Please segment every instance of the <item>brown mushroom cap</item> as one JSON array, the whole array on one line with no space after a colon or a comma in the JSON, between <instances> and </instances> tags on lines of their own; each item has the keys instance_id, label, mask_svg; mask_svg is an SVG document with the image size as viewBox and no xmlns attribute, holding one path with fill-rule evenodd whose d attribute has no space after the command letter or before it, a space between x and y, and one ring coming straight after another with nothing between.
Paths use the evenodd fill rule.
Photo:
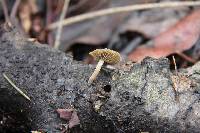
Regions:
<instances>
[{"instance_id":1,"label":"brown mushroom cap","mask_svg":"<svg viewBox=\"0 0 200 133\"><path fill-rule=\"evenodd\" d=\"M120 54L117 52L116 51L105 48L106 49L97 49L89 53L95 60L99 60L101 59L105 61L106 63L113 64L117 64L120 60Z\"/></svg>"}]
</instances>

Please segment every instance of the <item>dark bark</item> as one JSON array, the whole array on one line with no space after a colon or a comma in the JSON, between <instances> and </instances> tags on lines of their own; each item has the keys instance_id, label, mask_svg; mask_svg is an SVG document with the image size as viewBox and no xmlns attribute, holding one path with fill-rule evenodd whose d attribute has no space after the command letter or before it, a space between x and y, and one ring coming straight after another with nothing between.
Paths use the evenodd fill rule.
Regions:
<instances>
[{"instance_id":1,"label":"dark bark","mask_svg":"<svg viewBox=\"0 0 200 133\"><path fill-rule=\"evenodd\" d=\"M22 96L5 80L3 76L0 76L0 128L0 132L27 132L31 130L40 130L51 132L61 132L59 128L61 124L69 122L61 119L55 109L62 108L69 108L73 107L76 111L80 120L80 125L74 127L69 131L76 132L139 132L143 131L154 132L199 132L200 116L199 92L200 80L199 74L200 72L199 62L193 67L179 71L178 81L175 86L178 86L178 96L175 96L172 79L173 74L169 68L169 62L166 58L158 59L146 58L140 63L135 63L129 72L121 69L110 70L106 68L102 69L97 79L92 85L88 85L87 81L96 66L87 65L74 61L70 56L46 46L37 43L29 41L12 28L4 25L0 31L0 74L6 73L9 78L31 98L31 103Z\"/></svg>"}]
</instances>

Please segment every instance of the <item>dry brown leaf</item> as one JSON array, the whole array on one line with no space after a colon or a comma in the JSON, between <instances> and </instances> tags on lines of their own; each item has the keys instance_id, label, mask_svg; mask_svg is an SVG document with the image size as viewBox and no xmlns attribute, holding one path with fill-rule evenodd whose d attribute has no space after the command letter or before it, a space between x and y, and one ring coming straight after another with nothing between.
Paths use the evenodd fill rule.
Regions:
<instances>
[{"instance_id":1,"label":"dry brown leaf","mask_svg":"<svg viewBox=\"0 0 200 133\"><path fill-rule=\"evenodd\" d=\"M69 122L68 126L70 127L68 128L71 128L75 126L80 124L80 121L78 117L77 112L73 109L57 109L58 114L59 112L60 118L61 118L65 120L68 120Z\"/></svg>"},{"instance_id":2,"label":"dry brown leaf","mask_svg":"<svg viewBox=\"0 0 200 133\"><path fill-rule=\"evenodd\" d=\"M29 34L31 38L37 38L37 40L41 43L45 43L47 40L48 31L46 31L44 27L45 27L45 25L43 21L43 17L41 13L37 13L32 15L32 21L31 19L32 23L31 28Z\"/></svg>"},{"instance_id":3,"label":"dry brown leaf","mask_svg":"<svg viewBox=\"0 0 200 133\"><path fill-rule=\"evenodd\" d=\"M108 41L110 38L112 34L113 30L114 29L118 26L127 15L127 13L120 14L111 16L110 17L100 18L87 33L87 34L82 36L74 41L77 43L80 43L94 45L100 45Z\"/></svg>"},{"instance_id":4,"label":"dry brown leaf","mask_svg":"<svg viewBox=\"0 0 200 133\"><path fill-rule=\"evenodd\" d=\"M74 41L74 42L79 43L94 45L100 45L109 41L112 35L114 30L119 27L120 27L122 22L124 22L127 16L131 14L132 13L128 12L126 13L120 13L113 15L109 16L105 16L101 18L100 17L93 26L91 26L90 30L85 34L79 38ZM110 3L109 7L118 6L122 6L130 4L135 4L147 2L144 0L134 0L136 1L128 0L122 0L124 1L116 0L112 0ZM154 0L149 0L149 2L152 2ZM129 26L133 26L131 23Z\"/></svg>"},{"instance_id":5,"label":"dry brown leaf","mask_svg":"<svg viewBox=\"0 0 200 133\"><path fill-rule=\"evenodd\" d=\"M72 116L73 110L74 109L57 109L58 114L59 112L60 118L61 118L65 120L70 120Z\"/></svg>"},{"instance_id":6,"label":"dry brown leaf","mask_svg":"<svg viewBox=\"0 0 200 133\"><path fill-rule=\"evenodd\" d=\"M129 58L133 61L140 61L147 56L158 58L167 56L173 53L180 52L189 49L194 45L198 38L200 34L200 10L196 10L186 17L179 22L175 25L166 31L157 36L152 42L154 44L150 45L144 45L139 47L129 54Z\"/></svg>"},{"instance_id":7,"label":"dry brown leaf","mask_svg":"<svg viewBox=\"0 0 200 133\"><path fill-rule=\"evenodd\" d=\"M80 124L80 120L79 119L76 111L75 110L72 114L72 116L69 122L69 128L71 128L75 126Z\"/></svg>"},{"instance_id":8,"label":"dry brown leaf","mask_svg":"<svg viewBox=\"0 0 200 133\"><path fill-rule=\"evenodd\" d=\"M145 35L149 38L153 38L155 37L162 32L166 31L167 29L176 23L187 14L188 8L186 7L183 8L178 10L178 11L174 9L154 9L141 12L133 12L130 16L127 21L122 24L120 28L120 33L123 33L127 31L137 32L141 33ZM162 13L162 14L160 13L161 11Z\"/></svg>"},{"instance_id":9,"label":"dry brown leaf","mask_svg":"<svg viewBox=\"0 0 200 133\"><path fill-rule=\"evenodd\" d=\"M63 33L61 36L61 45L60 49L66 50L74 44L82 44L97 45L101 45L109 41L112 35L115 30L126 18L129 13L121 13L113 15L101 17L99 18L83 22L74 24L63 28ZM90 1L94 4L94 8L90 9L91 8L91 4L89 4L85 7L89 6L89 11L93 11L97 9L108 8L112 7L128 5L128 4L141 3L145 1L146 0L134 0L136 1L128 0L122 0L124 1L118 0L110 0L112 1L102 0L95 3L94 0L87 0L85 1ZM80 7L83 8L85 8L84 7Z\"/></svg>"}]
</instances>

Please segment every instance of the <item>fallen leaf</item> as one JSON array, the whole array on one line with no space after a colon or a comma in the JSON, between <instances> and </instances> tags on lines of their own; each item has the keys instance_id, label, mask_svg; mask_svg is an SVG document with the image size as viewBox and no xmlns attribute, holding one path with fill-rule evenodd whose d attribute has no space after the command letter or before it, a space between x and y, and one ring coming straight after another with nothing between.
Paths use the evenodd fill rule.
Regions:
<instances>
[{"instance_id":1,"label":"fallen leaf","mask_svg":"<svg viewBox=\"0 0 200 133\"><path fill-rule=\"evenodd\" d=\"M153 9L144 11L140 11L130 12L130 13L123 22L120 26L118 26L111 38L111 40L109 43L108 48L113 49L120 51L121 54L127 55L137 47L139 46L136 46L142 43L145 43L147 40L152 39L162 32L166 31L168 28L175 24L182 18L187 15L189 7L182 7L180 10L164 8L166 9ZM163 13L161 15L160 11L161 12Z\"/></svg>"},{"instance_id":2,"label":"fallen leaf","mask_svg":"<svg viewBox=\"0 0 200 133\"><path fill-rule=\"evenodd\" d=\"M122 33L126 31L130 31L143 33L145 35L149 38L155 37L162 32L166 31L167 29L176 23L182 18L187 15L188 9L189 8L185 7L183 8L178 10L178 11L174 9L154 9L141 12L133 12L129 18L120 28L121 28L120 31ZM163 13L160 13L161 12Z\"/></svg>"},{"instance_id":3,"label":"fallen leaf","mask_svg":"<svg viewBox=\"0 0 200 133\"><path fill-rule=\"evenodd\" d=\"M80 124L80 120L79 119L76 111L73 111L71 118L69 122L69 128L71 128L75 126Z\"/></svg>"},{"instance_id":4,"label":"fallen leaf","mask_svg":"<svg viewBox=\"0 0 200 133\"><path fill-rule=\"evenodd\" d=\"M140 61L147 56L158 58L167 56L173 53L180 52L189 49L194 45L198 38L200 34L200 10L196 10L173 26L166 31L160 34L154 39L153 40L150 45L144 45L137 48L131 53L129 55L129 59L133 61Z\"/></svg>"},{"instance_id":5,"label":"fallen leaf","mask_svg":"<svg viewBox=\"0 0 200 133\"><path fill-rule=\"evenodd\" d=\"M57 109L58 114L59 112L60 118L61 118L65 120L70 120L72 116L73 110L74 109Z\"/></svg>"},{"instance_id":6,"label":"fallen leaf","mask_svg":"<svg viewBox=\"0 0 200 133\"><path fill-rule=\"evenodd\" d=\"M68 126L70 127L68 128L71 128L75 126L80 124L80 121L78 117L77 112L73 109L57 109L58 114L59 112L60 118L61 118L65 120L68 120L69 122Z\"/></svg>"},{"instance_id":7,"label":"fallen leaf","mask_svg":"<svg viewBox=\"0 0 200 133\"><path fill-rule=\"evenodd\" d=\"M61 45L59 49L65 51L69 49L72 45L77 44L85 44L98 46L96 45L102 45L110 40L111 37L116 28L123 22L129 14L132 14L129 12L127 13L120 13L113 15L100 17L95 19L89 20L64 27L63 30L61 37ZM91 1L90 3L94 4L92 10L89 7L89 11L93 11L98 9L109 8L119 6L123 6L131 4L142 3L146 0L134 0L136 1L128 0L122 0L124 1L118 0L110 0L112 1L102 0L100 1L96 0L88 0L86 1ZM91 4L88 4L87 6L91 7ZM56 34L56 31L53 32ZM99 2L93 2L97 1ZM83 8L85 7L80 7ZM99 8L94 8L97 7Z\"/></svg>"},{"instance_id":8,"label":"fallen leaf","mask_svg":"<svg viewBox=\"0 0 200 133\"><path fill-rule=\"evenodd\" d=\"M49 33L45 30L44 26L45 27L44 23L43 22L42 14L40 13L35 13L37 14L32 14L32 18L31 22L32 20L32 25L29 33L32 38L37 38L37 40L41 43L45 43L47 39L47 33Z\"/></svg>"},{"instance_id":9,"label":"fallen leaf","mask_svg":"<svg viewBox=\"0 0 200 133\"><path fill-rule=\"evenodd\" d=\"M65 51L69 49L73 44L77 43L76 39L77 40L80 37L87 35L90 30L94 27L94 28L96 27L95 25L98 20L99 19L94 19L96 20L92 20L84 22L77 23L72 25L63 27L63 28L60 41L60 48L58 49ZM71 11L69 6L69 9L68 16L76 15L79 13L83 13L90 12L95 10L100 9L107 7L109 2L105 0L100 0L102 1L96 0L85 0L87 1L85 4L84 0L83 3L80 3L81 6L75 7L74 8L76 9L71 8ZM52 32L54 35L57 34L57 29L56 29ZM90 39L93 40L95 39Z\"/></svg>"},{"instance_id":10,"label":"fallen leaf","mask_svg":"<svg viewBox=\"0 0 200 133\"><path fill-rule=\"evenodd\" d=\"M120 13L120 14L102 18L98 19L91 29L87 32L87 34L80 37L73 41L76 43L80 43L94 45L100 45L108 41L110 38L112 34L113 30L114 29L118 26L127 15L127 13Z\"/></svg>"}]
</instances>

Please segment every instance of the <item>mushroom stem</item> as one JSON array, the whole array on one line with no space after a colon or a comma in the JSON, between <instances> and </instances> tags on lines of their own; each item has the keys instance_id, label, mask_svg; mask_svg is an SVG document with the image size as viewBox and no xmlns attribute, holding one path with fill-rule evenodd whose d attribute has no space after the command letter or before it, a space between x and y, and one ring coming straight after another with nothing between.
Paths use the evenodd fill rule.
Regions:
<instances>
[{"instance_id":1,"label":"mushroom stem","mask_svg":"<svg viewBox=\"0 0 200 133\"><path fill-rule=\"evenodd\" d=\"M100 59L93 73L89 79L88 83L91 84L96 78L99 73L102 66L104 62L104 60Z\"/></svg>"}]
</instances>

